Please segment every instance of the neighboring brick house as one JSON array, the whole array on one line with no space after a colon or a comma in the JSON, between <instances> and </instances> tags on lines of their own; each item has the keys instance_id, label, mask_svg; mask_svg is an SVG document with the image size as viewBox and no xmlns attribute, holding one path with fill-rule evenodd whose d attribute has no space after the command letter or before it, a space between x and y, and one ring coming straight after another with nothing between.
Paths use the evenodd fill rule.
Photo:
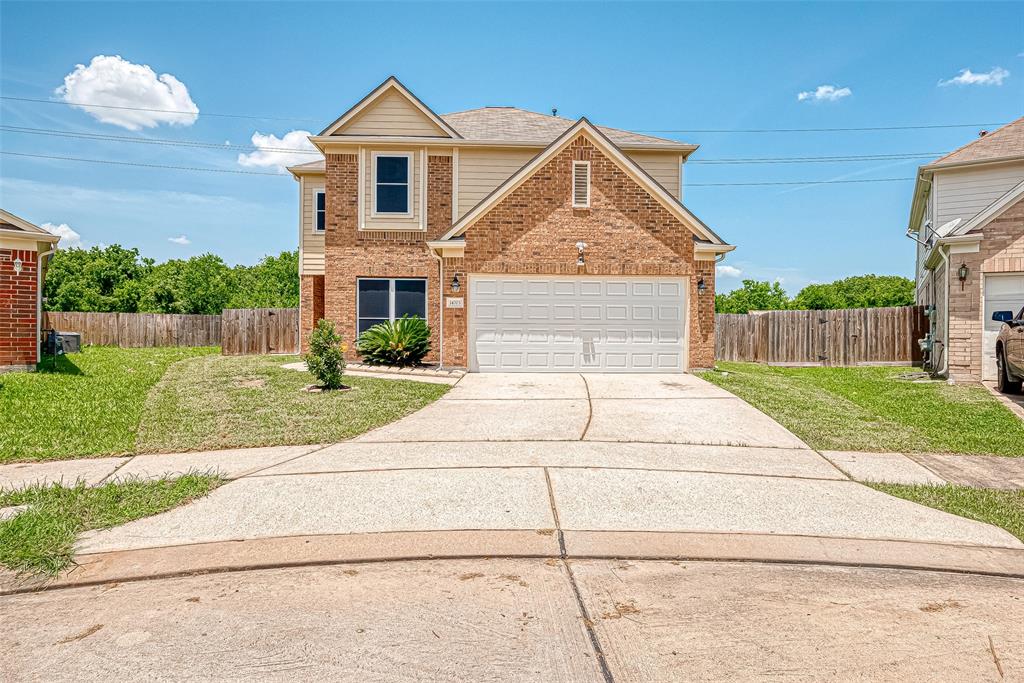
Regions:
<instances>
[{"instance_id":1,"label":"neighboring brick house","mask_svg":"<svg viewBox=\"0 0 1024 683\"><path fill-rule=\"evenodd\" d=\"M325 159L289 168L300 186L301 335L304 349L316 320L331 319L350 346L362 329L406 314L423 316L432 328L432 351L426 360L477 371L570 371L679 372L713 365L715 262L733 249L682 205L683 163L697 146L508 107L489 107L438 116L394 78L389 78L312 140Z\"/></svg>"},{"instance_id":2,"label":"neighboring brick house","mask_svg":"<svg viewBox=\"0 0 1024 683\"><path fill-rule=\"evenodd\" d=\"M0 372L20 370L34 370L38 361L40 348L41 290L47 259L54 251L60 238L0 208Z\"/></svg>"},{"instance_id":3,"label":"neighboring brick house","mask_svg":"<svg viewBox=\"0 0 1024 683\"><path fill-rule=\"evenodd\" d=\"M933 306L931 333L934 341L932 365L936 373L961 382L996 380L996 338L1001 324L991 319L996 310L1012 310L1016 315L1024 306L1024 117L990 133L983 133L981 137L947 155L920 168L913 197L908 234L917 239L917 303Z\"/></svg>"}]
</instances>

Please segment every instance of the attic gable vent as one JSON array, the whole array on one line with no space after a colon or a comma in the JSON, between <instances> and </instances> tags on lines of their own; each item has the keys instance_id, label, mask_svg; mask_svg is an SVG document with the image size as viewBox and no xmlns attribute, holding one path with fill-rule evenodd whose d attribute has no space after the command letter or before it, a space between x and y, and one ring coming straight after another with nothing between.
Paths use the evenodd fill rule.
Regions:
<instances>
[{"instance_id":1,"label":"attic gable vent","mask_svg":"<svg viewBox=\"0 0 1024 683\"><path fill-rule=\"evenodd\" d=\"M590 204L590 161L573 161L573 208L589 208Z\"/></svg>"}]
</instances>

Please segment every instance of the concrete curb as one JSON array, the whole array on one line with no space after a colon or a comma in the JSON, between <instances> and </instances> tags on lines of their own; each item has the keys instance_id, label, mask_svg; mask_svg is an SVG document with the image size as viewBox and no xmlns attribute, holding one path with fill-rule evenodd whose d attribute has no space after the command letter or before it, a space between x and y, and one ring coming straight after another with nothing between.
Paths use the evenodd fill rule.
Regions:
<instances>
[{"instance_id":1,"label":"concrete curb","mask_svg":"<svg viewBox=\"0 0 1024 683\"><path fill-rule=\"evenodd\" d=\"M306 566L446 559L519 558L609 559L748 562L908 569L1024 578L1024 550L1020 549L879 540L774 535L677 532L564 531L542 530L482 530L394 532L266 538L78 555L76 567L54 580L0 574L0 595L202 574Z\"/></svg>"}]
</instances>

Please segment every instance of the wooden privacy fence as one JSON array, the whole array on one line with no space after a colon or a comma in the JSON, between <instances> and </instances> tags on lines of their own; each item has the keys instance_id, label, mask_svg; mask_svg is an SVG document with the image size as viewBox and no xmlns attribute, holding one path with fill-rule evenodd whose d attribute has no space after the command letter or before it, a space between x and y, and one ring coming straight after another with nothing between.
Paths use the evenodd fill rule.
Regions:
<instances>
[{"instance_id":1,"label":"wooden privacy fence","mask_svg":"<svg viewBox=\"0 0 1024 683\"><path fill-rule=\"evenodd\" d=\"M222 311L221 346L223 355L236 355L282 353L297 353L299 349L299 310L294 308L263 308L261 309L226 309Z\"/></svg>"},{"instance_id":2,"label":"wooden privacy fence","mask_svg":"<svg viewBox=\"0 0 1024 683\"><path fill-rule=\"evenodd\" d=\"M928 320L923 306L909 306L818 311L769 311L750 314L717 314L715 347L717 360L757 362L778 365L809 365L852 366L870 364L905 364L920 363L922 356L917 342L928 330Z\"/></svg>"},{"instance_id":3,"label":"wooden privacy fence","mask_svg":"<svg viewBox=\"0 0 1024 683\"><path fill-rule=\"evenodd\" d=\"M131 348L169 346L218 346L221 342L221 315L194 315L135 313L53 312L44 312L42 328L68 332L77 332L81 334L83 344L109 345Z\"/></svg>"}]
</instances>

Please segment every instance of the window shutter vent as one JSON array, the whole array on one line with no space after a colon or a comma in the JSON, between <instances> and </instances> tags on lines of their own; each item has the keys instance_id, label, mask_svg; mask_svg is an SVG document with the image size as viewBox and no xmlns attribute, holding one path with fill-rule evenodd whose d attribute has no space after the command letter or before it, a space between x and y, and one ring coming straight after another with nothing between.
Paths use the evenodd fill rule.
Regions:
<instances>
[{"instance_id":1,"label":"window shutter vent","mask_svg":"<svg viewBox=\"0 0 1024 683\"><path fill-rule=\"evenodd\" d=\"M590 206L590 163L586 161L573 161L573 207L580 208L586 208Z\"/></svg>"}]
</instances>

